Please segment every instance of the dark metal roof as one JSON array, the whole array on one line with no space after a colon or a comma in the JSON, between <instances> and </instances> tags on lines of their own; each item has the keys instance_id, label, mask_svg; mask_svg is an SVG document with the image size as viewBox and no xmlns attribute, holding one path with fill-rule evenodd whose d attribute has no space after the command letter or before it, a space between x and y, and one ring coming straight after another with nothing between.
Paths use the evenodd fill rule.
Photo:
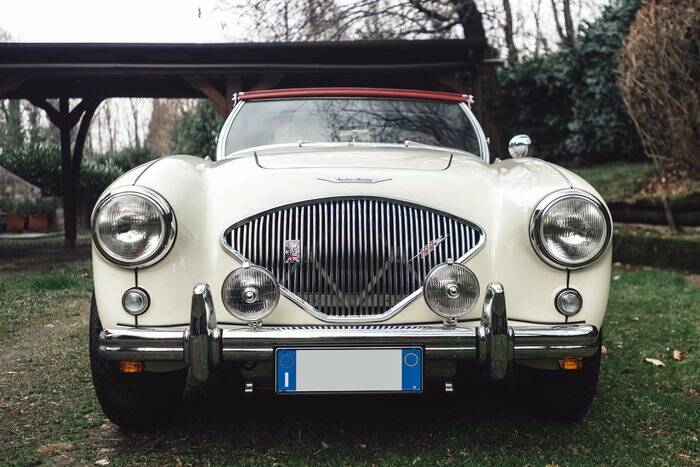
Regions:
<instances>
[{"instance_id":1,"label":"dark metal roof","mask_svg":"<svg viewBox=\"0 0 700 467\"><path fill-rule=\"evenodd\" d=\"M255 87L370 86L429 89L436 88L436 79L453 77L457 73L474 69L481 61L485 46L480 42L464 40L393 41L365 41L277 43L163 44L134 44L0 43L0 95L13 98L100 97L204 97L187 79L204 79L224 94L233 79L240 90L248 90ZM260 86L261 79L273 85Z\"/></svg>"}]
</instances>

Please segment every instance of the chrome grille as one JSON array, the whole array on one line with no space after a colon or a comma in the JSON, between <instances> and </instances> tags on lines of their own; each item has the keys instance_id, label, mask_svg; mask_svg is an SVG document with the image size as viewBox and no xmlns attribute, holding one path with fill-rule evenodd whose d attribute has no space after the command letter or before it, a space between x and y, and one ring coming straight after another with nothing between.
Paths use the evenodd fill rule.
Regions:
<instances>
[{"instance_id":1,"label":"chrome grille","mask_svg":"<svg viewBox=\"0 0 700 467\"><path fill-rule=\"evenodd\" d=\"M477 226L443 213L403 202L374 198L333 198L282 207L256 215L232 226L224 234L224 242L240 258L269 269L285 289L316 311L330 318L377 318L391 311L401 302L419 291L428 272L436 265L451 260L459 261L480 244L483 234ZM299 257L294 255L290 245L300 245Z\"/></svg>"}]
</instances>

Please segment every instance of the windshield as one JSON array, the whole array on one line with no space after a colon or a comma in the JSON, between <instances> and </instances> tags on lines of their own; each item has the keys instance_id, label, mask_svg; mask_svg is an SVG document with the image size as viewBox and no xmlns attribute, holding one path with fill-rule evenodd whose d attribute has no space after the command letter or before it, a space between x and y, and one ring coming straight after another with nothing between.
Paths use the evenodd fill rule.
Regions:
<instances>
[{"instance_id":1,"label":"windshield","mask_svg":"<svg viewBox=\"0 0 700 467\"><path fill-rule=\"evenodd\" d=\"M480 156L478 136L468 117L458 103L423 100L353 98L305 98L246 102L234 118L226 140L226 154L253 147L275 144L306 142L344 142L406 144L414 143L458 149Z\"/></svg>"}]
</instances>

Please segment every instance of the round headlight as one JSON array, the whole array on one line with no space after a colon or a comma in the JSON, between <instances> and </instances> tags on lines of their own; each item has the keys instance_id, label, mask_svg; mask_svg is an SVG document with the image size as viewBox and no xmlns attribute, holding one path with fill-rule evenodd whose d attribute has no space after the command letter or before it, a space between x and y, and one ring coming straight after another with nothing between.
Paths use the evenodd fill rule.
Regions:
<instances>
[{"instance_id":1,"label":"round headlight","mask_svg":"<svg viewBox=\"0 0 700 467\"><path fill-rule=\"evenodd\" d=\"M143 188L129 187L127 191L116 192L103 199L96 207L93 215L92 224L93 240L99 252L109 260L123 267L138 267L153 264L164 256L172 245L176 232L176 224L171 208L161 196L151 190Z\"/></svg>"},{"instance_id":2,"label":"round headlight","mask_svg":"<svg viewBox=\"0 0 700 467\"><path fill-rule=\"evenodd\" d=\"M602 254L610 239L611 233L610 218L605 207L598 199L587 193L577 190L567 190L549 195L538 205L533 214L530 229L530 235L533 246L540 257L550 265L571 269L585 266L593 262Z\"/></svg>"},{"instance_id":3,"label":"round headlight","mask_svg":"<svg viewBox=\"0 0 700 467\"><path fill-rule=\"evenodd\" d=\"M222 291L222 300L226 309L235 317L247 321L259 321L271 313L279 301L280 291L278 283L272 274L265 268L245 264L244 266L235 270L228 275L223 284Z\"/></svg>"},{"instance_id":4,"label":"round headlight","mask_svg":"<svg viewBox=\"0 0 700 467\"><path fill-rule=\"evenodd\" d=\"M424 286L424 298L430 309L443 318L453 319L465 315L475 304L479 295L479 283L473 272L463 265L455 263L444 263L433 268L427 275Z\"/></svg>"}]
</instances>

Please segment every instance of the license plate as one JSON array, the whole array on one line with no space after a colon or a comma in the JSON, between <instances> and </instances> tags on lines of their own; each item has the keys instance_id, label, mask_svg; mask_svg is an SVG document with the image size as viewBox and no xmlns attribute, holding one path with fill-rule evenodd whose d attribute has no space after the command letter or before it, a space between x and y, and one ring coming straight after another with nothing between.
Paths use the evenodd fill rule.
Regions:
<instances>
[{"instance_id":1,"label":"license plate","mask_svg":"<svg viewBox=\"0 0 700 467\"><path fill-rule=\"evenodd\" d=\"M281 393L371 392L422 392L422 382L423 353L420 347L402 348L278 348L275 353L276 369L276 392Z\"/></svg>"}]
</instances>

